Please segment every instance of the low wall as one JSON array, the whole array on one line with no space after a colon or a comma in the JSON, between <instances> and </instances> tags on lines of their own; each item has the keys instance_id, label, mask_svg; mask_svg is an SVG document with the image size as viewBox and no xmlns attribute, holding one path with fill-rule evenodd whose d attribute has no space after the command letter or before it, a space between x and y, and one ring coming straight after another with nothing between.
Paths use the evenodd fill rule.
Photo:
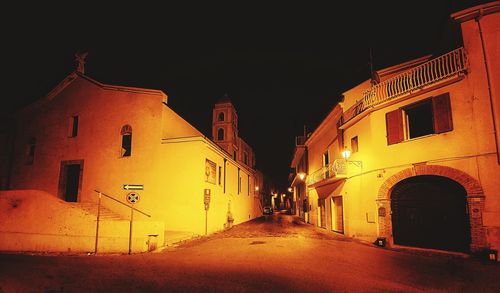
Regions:
<instances>
[{"instance_id":1,"label":"low wall","mask_svg":"<svg viewBox=\"0 0 500 293\"><path fill-rule=\"evenodd\" d=\"M33 190L0 191L0 251L62 252L73 252L86 253L95 251L96 233L96 216L89 213L44 192ZM105 220L99 222L99 233L97 249L98 253L129 253L129 239L130 223L126 220ZM164 222L134 221L132 228L131 252L146 252L164 244Z\"/></svg>"}]
</instances>

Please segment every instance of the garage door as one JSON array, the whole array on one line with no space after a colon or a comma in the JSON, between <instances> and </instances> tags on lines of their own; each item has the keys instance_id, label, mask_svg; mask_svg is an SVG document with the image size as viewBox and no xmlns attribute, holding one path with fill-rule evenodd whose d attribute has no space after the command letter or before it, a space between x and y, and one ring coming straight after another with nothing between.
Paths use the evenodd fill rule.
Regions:
<instances>
[{"instance_id":1,"label":"garage door","mask_svg":"<svg viewBox=\"0 0 500 293\"><path fill-rule=\"evenodd\" d=\"M466 199L466 191L461 185L450 179L438 176L416 176L404 180L396 184L391 194L392 219L394 243L400 245L464 252L469 251L470 239L470 230Z\"/></svg>"}]
</instances>

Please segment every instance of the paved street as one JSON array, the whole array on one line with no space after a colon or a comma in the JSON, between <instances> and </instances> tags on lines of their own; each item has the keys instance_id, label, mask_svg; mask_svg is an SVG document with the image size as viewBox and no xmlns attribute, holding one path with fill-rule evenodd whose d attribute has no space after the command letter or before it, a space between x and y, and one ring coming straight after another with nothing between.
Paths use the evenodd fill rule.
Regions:
<instances>
[{"instance_id":1,"label":"paved street","mask_svg":"<svg viewBox=\"0 0 500 293\"><path fill-rule=\"evenodd\" d=\"M0 292L308 292L492 292L497 292L500 287L500 265L462 256L421 252L396 251L375 247L369 244L352 240L298 221L295 217L275 213L235 227L227 231L190 241L176 247L169 247L160 252L136 255L99 255L95 256L79 255L66 256L54 255L0 254Z\"/></svg>"}]
</instances>

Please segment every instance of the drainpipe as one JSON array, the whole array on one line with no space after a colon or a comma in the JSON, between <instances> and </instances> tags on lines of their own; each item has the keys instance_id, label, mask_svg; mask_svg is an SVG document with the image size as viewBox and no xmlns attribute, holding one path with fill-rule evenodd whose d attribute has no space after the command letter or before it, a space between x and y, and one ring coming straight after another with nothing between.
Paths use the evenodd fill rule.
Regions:
<instances>
[{"instance_id":1,"label":"drainpipe","mask_svg":"<svg viewBox=\"0 0 500 293\"><path fill-rule=\"evenodd\" d=\"M478 15L475 18L476 24L477 22L480 37L482 50L485 69L486 73L488 92L490 103L490 108L492 117L493 127L493 131L494 137L497 156L497 162L500 166L500 161L499 144L497 136L497 132L495 120L496 115L495 114L493 96L491 86L491 81L490 72L487 59L483 34L480 20L483 15L483 11L481 8Z\"/></svg>"}]
</instances>

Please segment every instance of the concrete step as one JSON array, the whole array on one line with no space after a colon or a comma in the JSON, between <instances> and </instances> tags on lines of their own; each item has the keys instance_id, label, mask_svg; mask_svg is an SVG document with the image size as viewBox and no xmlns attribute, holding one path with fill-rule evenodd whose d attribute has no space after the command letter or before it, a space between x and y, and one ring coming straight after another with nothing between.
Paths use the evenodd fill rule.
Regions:
<instances>
[{"instance_id":1,"label":"concrete step","mask_svg":"<svg viewBox=\"0 0 500 293\"><path fill-rule=\"evenodd\" d=\"M96 216L97 217L98 208L98 204L97 203L89 202L75 202L77 203L72 203L72 206L79 208L85 211L86 212ZM100 210L100 215L99 215L101 220L127 220L125 218L101 205Z\"/></svg>"}]
</instances>

